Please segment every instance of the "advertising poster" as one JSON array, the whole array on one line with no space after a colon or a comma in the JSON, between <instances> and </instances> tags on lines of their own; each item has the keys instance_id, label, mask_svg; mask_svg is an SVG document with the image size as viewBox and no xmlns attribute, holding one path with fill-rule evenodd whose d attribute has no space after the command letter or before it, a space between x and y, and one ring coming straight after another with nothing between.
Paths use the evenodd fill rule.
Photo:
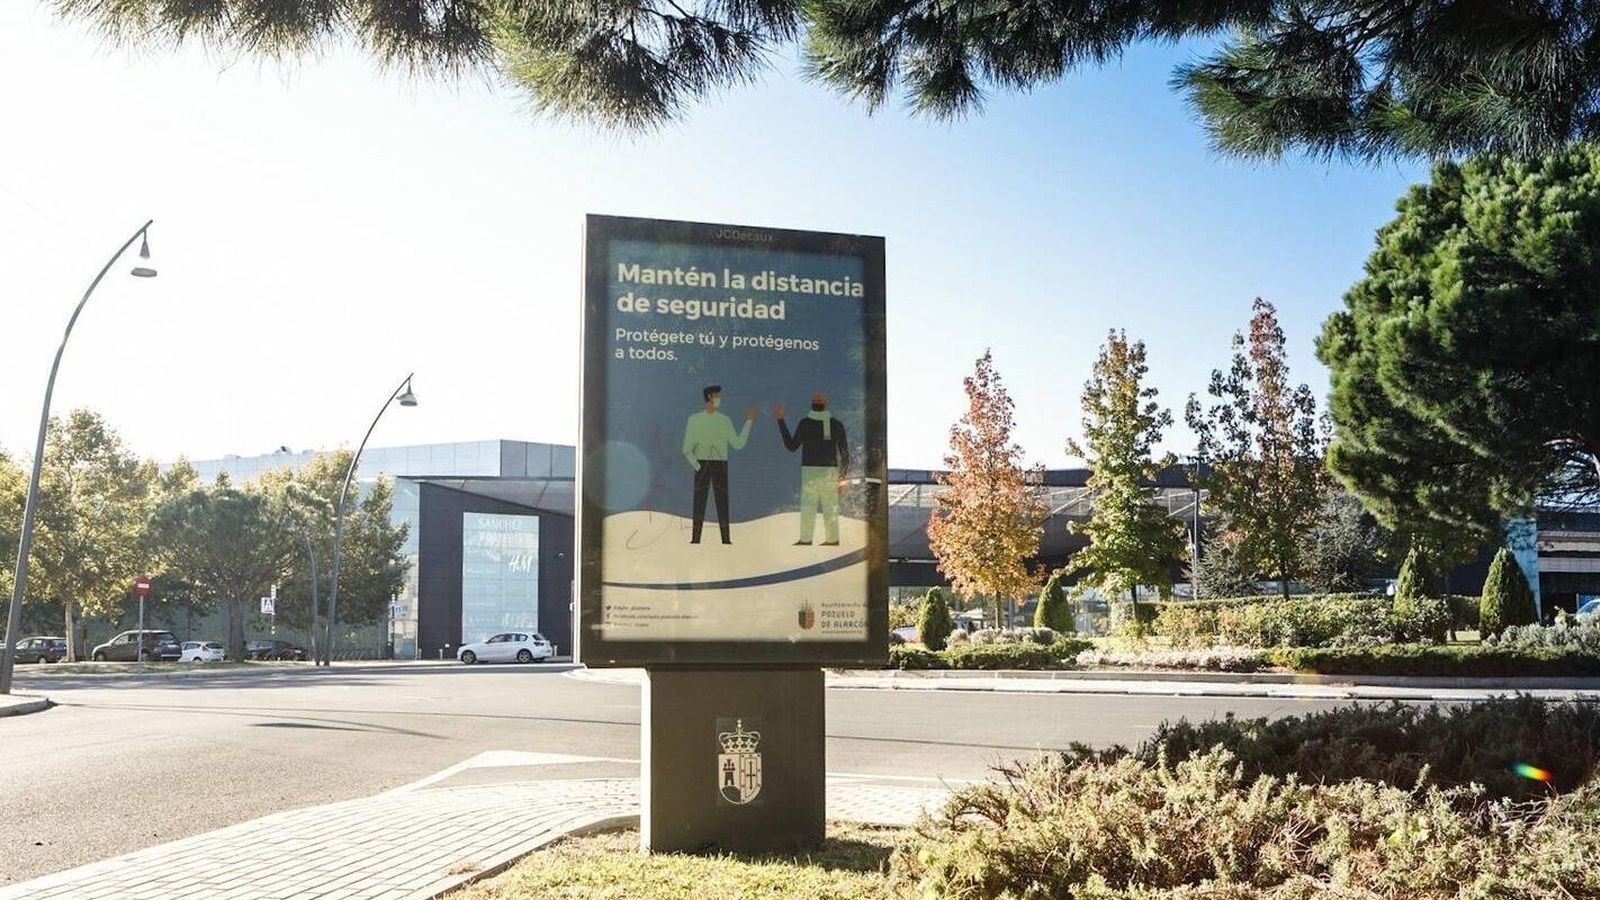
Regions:
<instances>
[{"instance_id":1,"label":"advertising poster","mask_svg":"<svg viewBox=\"0 0 1600 900\"><path fill-rule=\"evenodd\" d=\"M589 665L878 661L886 654L883 254L882 238L592 216L586 226L583 436L580 448L580 658Z\"/></svg>"}]
</instances>

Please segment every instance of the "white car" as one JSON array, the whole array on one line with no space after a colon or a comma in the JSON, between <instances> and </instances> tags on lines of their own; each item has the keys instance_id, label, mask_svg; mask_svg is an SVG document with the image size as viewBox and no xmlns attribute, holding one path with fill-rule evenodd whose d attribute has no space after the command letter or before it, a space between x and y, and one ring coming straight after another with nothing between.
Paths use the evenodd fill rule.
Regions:
<instances>
[{"instance_id":1,"label":"white car","mask_svg":"<svg viewBox=\"0 0 1600 900\"><path fill-rule=\"evenodd\" d=\"M189 641L182 644L180 662L200 662L221 661L226 658L226 651L220 643L205 641Z\"/></svg>"},{"instance_id":2,"label":"white car","mask_svg":"<svg viewBox=\"0 0 1600 900\"><path fill-rule=\"evenodd\" d=\"M522 632L510 632L495 635L481 642L465 644L459 648L457 656L460 661L468 665L480 662L510 662L527 663L551 658L554 653L553 645L541 634Z\"/></svg>"}]
</instances>

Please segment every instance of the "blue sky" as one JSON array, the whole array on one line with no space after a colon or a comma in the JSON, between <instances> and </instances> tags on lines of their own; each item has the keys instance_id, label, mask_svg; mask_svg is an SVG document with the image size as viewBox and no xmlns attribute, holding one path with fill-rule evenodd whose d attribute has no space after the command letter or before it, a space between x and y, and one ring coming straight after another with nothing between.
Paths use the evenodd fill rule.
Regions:
<instances>
[{"instance_id":1,"label":"blue sky","mask_svg":"<svg viewBox=\"0 0 1600 900\"><path fill-rule=\"evenodd\" d=\"M1327 375L1312 355L1312 338L1353 280L1401 191L1427 174L1421 166L1243 163L1218 157L1167 82L1172 66L1202 47L1140 47L1119 63L1025 95L992 95L984 115L952 124L917 120L894 108L872 115L795 76L793 60L779 59L761 84L714 98L677 126L630 139L530 117L521 98L489 76L438 84L387 72L343 49L284 67L190 51L129 56L25 0L0 10L0 263L0 447L30 450L45 375L66 315L106 255L148 217L161 277L149 282L114 276L96 294L64 362L55 408L87 406L103 411L140 453L164 459L352 445L387 392L413 368L422 405L385 418L375 445L504 437L570 442L576 435L580 222L590 212L881 234L888 240L890 465L937 466L963 402L959 381L988 346L1018 405L1019 439L1033 461L1065 465L1064 439L1079 432L1079 393L1107 328L1120 327L1148 343L1153 381L1174 411L1222 365L1256 295L1277 303L1291 345L1293 374L1323 393ZM1180 451L1193 441L1180 425L1166 443Z\"/></svg>"}]
</instances>

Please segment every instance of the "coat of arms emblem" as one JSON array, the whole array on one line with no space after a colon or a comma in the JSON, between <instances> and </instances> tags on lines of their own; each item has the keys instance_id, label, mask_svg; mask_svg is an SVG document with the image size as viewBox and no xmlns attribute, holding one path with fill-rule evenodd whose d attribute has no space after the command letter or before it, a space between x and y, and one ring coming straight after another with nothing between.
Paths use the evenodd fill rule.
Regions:
<instances>
[{"instance_id":1,"label":"coat of arms emblem","mask_svg":"<svg viewBox=\"0 0 1600 900\"><path fill-rule=\"evenodd\" d=\"M808 630L814 627L816 622L816 616L815 609L810 602L803 602L799 609L797 617L799 627L804 630Z\"/></svg>"},{"instance_id":2,"label":"coat of arms emblem","mask_svg":"<svg viewBox=\"0 0 1600 900\"><path fill-rule=\"evenodd\" d=\"M733 730L720 732L717 737L722 751L717 758L718 789L722 798L731 804L742 805L752 802L760 793L762 785L762 759L758 749L761 736L759 731L746 731L743 727L742 719L737 719Z\"/></svg>"}]
</instances>

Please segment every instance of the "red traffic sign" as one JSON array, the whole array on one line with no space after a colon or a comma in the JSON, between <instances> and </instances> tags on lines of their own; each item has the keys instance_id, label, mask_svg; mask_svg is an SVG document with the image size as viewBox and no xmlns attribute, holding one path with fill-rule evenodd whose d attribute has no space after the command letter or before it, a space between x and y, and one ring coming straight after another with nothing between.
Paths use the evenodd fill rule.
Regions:
<instances>
[{"instance_id":1,"label":"red traffic sign","mask_svg":"<svg viewBox=\"0 0 1600 900\"><path fill-rule=\"evenodd\" d=\"M150 593L151 581L149 577L141 576L136 579L134 583L134 589L137 594L142 597L146 597Z\"/></svg>"}]
</instances>

